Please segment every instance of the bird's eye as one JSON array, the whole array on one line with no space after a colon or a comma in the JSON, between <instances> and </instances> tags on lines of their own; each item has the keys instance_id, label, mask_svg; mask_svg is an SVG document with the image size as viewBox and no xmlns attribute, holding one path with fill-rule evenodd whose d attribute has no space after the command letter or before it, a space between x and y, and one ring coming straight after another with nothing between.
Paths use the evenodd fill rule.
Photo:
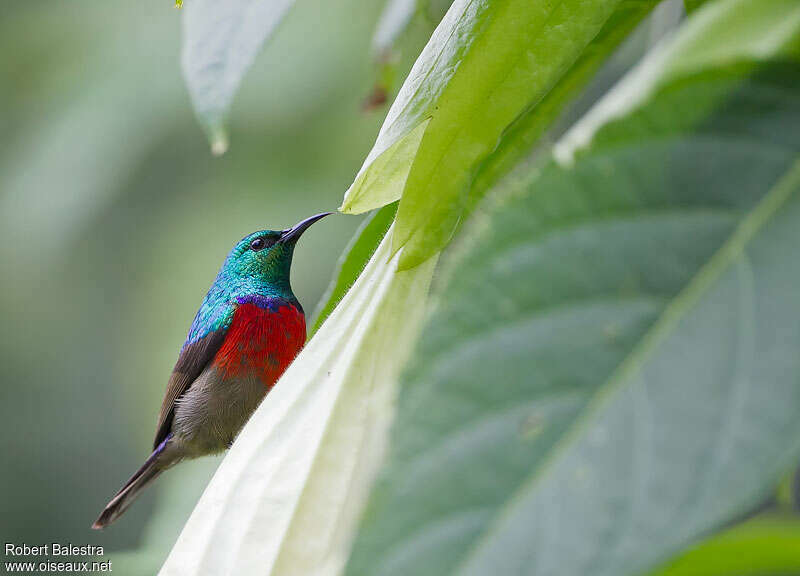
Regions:
<instances>
[{"instance_id":1,"label":"bird's eye","mask_svg":"<svg viewBox=\"0 0 800 576\"><path fill-rule=\"evenodd\" d=\"M256 251L260 251L266 247L266 241L262 236L251 241L250 246L251 250Z\"/></svg>"}]
</instances>

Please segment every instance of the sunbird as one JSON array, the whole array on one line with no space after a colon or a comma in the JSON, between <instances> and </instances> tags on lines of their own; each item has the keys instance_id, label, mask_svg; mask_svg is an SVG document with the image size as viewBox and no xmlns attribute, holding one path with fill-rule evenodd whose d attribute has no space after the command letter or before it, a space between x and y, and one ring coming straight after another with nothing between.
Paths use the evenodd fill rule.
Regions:
<instances>
[{"instance_id":1,"label":"sunbird","mask_svg":"<svg viewBox=\"0 0 800 576\"><path fill-rule=\"evenodd\" d=\"M103 529L125 512L143 488L169 468L185 459L221 452L229 447L254 410L300 351L306 341L306 326L303 308L293 293L290 282L290 272L294 248L301 235L313 224L331 213L327 212L310 217L287 230L263 230L250 234L237 243L227 256L193 321L169 380L158 419L153 451L143 464L114 496L93 524L92 529Z\"/></svg>"}]
</instances>

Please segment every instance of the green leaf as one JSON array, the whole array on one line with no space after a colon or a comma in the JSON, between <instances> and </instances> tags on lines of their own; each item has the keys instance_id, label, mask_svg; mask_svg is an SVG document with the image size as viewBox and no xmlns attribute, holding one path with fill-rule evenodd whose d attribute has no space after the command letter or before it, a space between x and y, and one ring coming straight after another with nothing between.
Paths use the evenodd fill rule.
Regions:
<instances>
[{"instance_id":1,"label":"green leaf","mask_svg":"<svg viewBox=\"0 0 800 576\"><path fill-rule=\"evenodd\" d=\"M412 129L397 139L386 149L371 159L375 151L375 147L370 153L355 183L346 193L340 210L346 213L359 213L386 205L396 201L402 194L411 164L428 125L430 119L424 119Z\"/></svg>"},{"instance_id":2,"label":"green leaf","mask_svg":"<svg viewBox=\"0 0 800 576\"><path fill-rule=\"evenodd\" d=\"M390 255L391 228L354 285L304 348L243 428L197 505L161 571L160 576L231 574L258 576L337 574L346 557L346 552L383 449L397 376L418 331L436 258L411 271L397 271L398 255Z\"/></svg>"},{"instance_id":3,"label":"green leaf","mask_svg":"<svg viewBox=\"0 0 800 576\"><path fill-rule=\"evenodd\" d=\"M400 267L413 267L447 244L465 208L467 191L478 167L497 146L507 128L522 116L537 126L527 130L523 146L528 147L619 41L627 30L656 4L656 0L621 1L617 0L560 0L556 3L543 0L460 0L453 3L412 70L389 113L374 146L344 200L343 211L362 212L401 198L394 249L407 244ZM427 120L429 124L404 145L402 158L390 150ZM376 164L384 154L394 156L389 170ZM615 22L614 28L604 28L609 21ZM538 105L545 104L540 116Z\"/></svg>"},{"instance_id":4,"label":"green leaf","mask_svg":"<svg viewBox=\"0 0 800 576\"><path fill-rule=\"evenodd\" d=\"M183 41L182 68L196 114L211 139L212 151L216 154L224 153L228 145L225 123L228 110L242 79L266 40L271 34L293 3L293 0L192 0L183 7Z\"/></svg>"},{"instance_id":5,"label":"green leaf","mask_svg":"<svg viewBox=\"0 0 800 576\"><path fill-rule=\"evenodd\" d=\"M794 250L800 241L800 61L787 59L800 34L797 2L770 2L771 26L758 17L736 27L739 36L725 32L739 18L750 19L761 0L727 0L700 12L672 43L653 55L574 129L581 149L560 147L565 163L549 161L498 196L489 213L477 212L447 270L437 301L401 386L389 455L371 496L348 565L347 574L415 575L540 574L633 576L656 565L760 502L800 457L800 316L796 304L800 265ZM721 51L722 38L762 47L755 62L746 50ZM692 44L691 55L678 49Z\"/></svg>"},{"instance_id":6,"label":"green leaf","mask_svg":"<svg viewBox=\"0 0 800 576\"><path fill-rule=\"evenodd\" d=\"M309 338L313 336L357 279L372 256L394 220L397 204L393 203L378 210L366 218L343 253L333 277L333 281L321 299L317 310L315 311Z\"/></svg>"},{"instance_id":7,"label":"green leaf","mask_svg":"<svg viewBox=\"0 0 800 576\"><path fill-rule=\"evenodd\" d=\"M652 10L655 2L635 1L622 3L605 24L601 30L564 76L543 99L506 129L497 147L480 167L476 177L469 191L467 211L474 207L490 187L496 183L525 157L530 154L535 144L558 117L566 105L575 98L594 76L600 67L633 30Z\"/></svg>"},{"instance_id":8,"label":"green leaf","mask_svg":"<svg viewBox=\"0 0 800 576\"><path fill-rule=\"evenodd\" d=\"M436 103L436 108L409 174L398 212L394 248L405 246L401 267L411 267L420 263L447 244L461 218L470 182L479 164L493 150L504 131L516 118L537 104L555 87L614 13L620 2L615 0L564 0L556 2L508 0L479 3L474 15L469 14L473 38L467 51L458 63L458 72L450 79Z\"/></svg>"},{"instance_id":9,"label":"green leaf","mask_svg":"<svg viewBox=\"0 0 800 576\"><path fill-rule=\"evenodd\" d=\"M710 3L691 18L691 23L667 48L654 53L637 67L624 87L615 91L594 108L562 138L555 148L555 154L563 164L572 162L575 154L592 141L598 128L640 106L656 91L672 83L676 84L705 70L739 66L742 74L762 62L781 58L800 59L800 38L797 31L800 26L800 6L793 0L771 0L764 2L749 0L730 0ZM690 125L707 111L704 107L694 105L683 114L673 114L667 117L675 129ZM664 119L653 118L660 122Z\"/></svg>"},{"instance_id":10,"label":"green leaf","mask_svg":"<svg viewBox=\"0 0 800 576\"><path fill-rule=\"evenodd\" d=\"M800 520L796 517L778 517L759 518L734 527L701 543L662 569L655 571L651 576L782 576L800 573Z\"/></svg>"}]
</instances>

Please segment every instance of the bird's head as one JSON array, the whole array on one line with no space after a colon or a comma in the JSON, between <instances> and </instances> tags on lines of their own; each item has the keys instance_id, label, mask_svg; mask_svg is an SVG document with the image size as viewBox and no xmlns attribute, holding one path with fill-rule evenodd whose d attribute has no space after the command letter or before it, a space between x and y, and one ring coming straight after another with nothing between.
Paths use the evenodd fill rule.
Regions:
<instances>
[{"instance_id":1,"label":"bird's head","mask_svg":"<svg viewBox=\"0 0 800 576\"><path fill-rule=\"evenodd\" d=\"M238 242L230 252L219 275L224 276L226 281L238 285L267 286L274 287L278 293L283 288L290 292L289 281L293 251L298 239L311 225L331 213L321 213L303 220L293 227L285 230L261 230L248 235Z\"/></svg>"}]
</instances>

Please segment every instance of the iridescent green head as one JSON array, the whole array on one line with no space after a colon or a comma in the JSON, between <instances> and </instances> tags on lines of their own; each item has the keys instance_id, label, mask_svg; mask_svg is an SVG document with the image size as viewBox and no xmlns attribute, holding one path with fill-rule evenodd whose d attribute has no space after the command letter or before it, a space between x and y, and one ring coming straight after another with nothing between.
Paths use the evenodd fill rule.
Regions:
<instances>
[{"instance_id":1,"label":"iridescent green head","mask_svg":"<svg viewBox=\"0 0 800 576\"><path fill-rule=\"evenodd\" d=\"M229 253L217 279L217 283L222 283L228 291L234 294L259 294L282 297L293 298L289 281L293 251L297 241L306 229L316 222L331 213L322 213L306 219L289 229L276 231L270 230L257 231L240 240Z\"/></svg>"}]
</instances>

